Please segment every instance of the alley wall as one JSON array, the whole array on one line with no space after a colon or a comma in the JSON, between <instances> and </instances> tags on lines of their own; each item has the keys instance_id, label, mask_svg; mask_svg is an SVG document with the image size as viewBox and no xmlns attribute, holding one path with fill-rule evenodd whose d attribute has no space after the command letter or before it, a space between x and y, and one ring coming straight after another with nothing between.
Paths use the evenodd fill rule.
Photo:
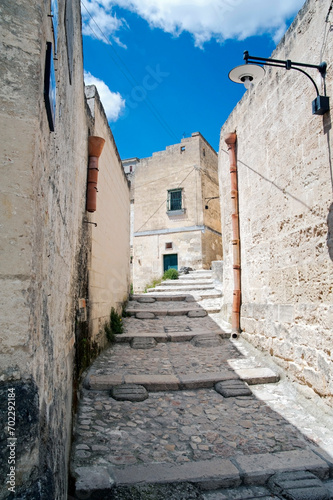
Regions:
<instances>
[{"instance_id":1,"label":"alley wall","mask_svg":"<svg viewBox=\"0 0 333 500\"><path fill-rule=\"evenodd\" d=\"M103 108L95 86L88 86L86 90L87 101L93 115L94 122L93 135L101 137L106 140L99 162L97 205L96 212L89 214L89 221L97 224L97 226L91 225L91 249L89 267L89 321L91 340L101 347L105 345L106 340L103 328L104 323L109 320L111 306L121 314L123 304L127 301L130 290L130 191L128 182L122 166L118 151Z\"/></svg>"},{"instance_id":2,"label":"alley wall","mask_svg":"<svg viewBox=\"0 0 333 500\"><path fill-rule=\"evenodd\" d=\"M80 0L59 0L52 5L59 7L51 11L51 3L46 0L23 0L18 3L5 0L0 5L1 42L0 63L2 82L0 89L1 165L0 206L1 241L0 248L0 367L0 418L3 432L7 427L8 395L15 394L15 488L11 491L5 487L0 490L1 500L15 493L15 498L52 499L67 499L69 457L71 445L73 417L79 395L78 386L81 373L105 345L105 336L98 334L113 305L117 310L129 293L129 187L123 171L115 143L97 93L92 108L88 107L84 91ZM86 209L88 158L88 137L92 135L101 135L106 141L100 161L100 178L96 213L90 215ZM0 452L0 482L4 486L9 473L8 448L2 445ZM52 44L51 60L54 64L54 73L46 71L47 44ZM55 97L55 113L52 121L45 105L51 95ZM50 82L50 73L54 78L53 93L44 92L45 82ZM98 222L96 227L88 222Z\"/></svg>"},{"instance_id":3,"label":"alley wall","mask_svg":"<svg viewBox=\"0 0 333 500\"><path fill-rule=\"evenodd\" d=\"M242 297L241 312L241 335L256 346L271 354L280 365L287 369L289 374L310 387L332 404L333 384L332 342L333 304L332 288L333 268L333 216L332 193L333 183L331 110L323 116L312 115L311 102L316 96L315 88L309 79L297 71L266 67L265 78L255 87L247 91L222 128L219 155L219 171L221 198L224 269L223 319L230 322L233 285L231 210L229 161L224 136L236 130L237 138ZM327 94L333 102L333 42L331 1L308 0L271 57L315 64L325 60L328 64L326 82ZM307 70L319 84L319 92L324 95L324 85L317 70Z\"/></svg>"}]
</instances>

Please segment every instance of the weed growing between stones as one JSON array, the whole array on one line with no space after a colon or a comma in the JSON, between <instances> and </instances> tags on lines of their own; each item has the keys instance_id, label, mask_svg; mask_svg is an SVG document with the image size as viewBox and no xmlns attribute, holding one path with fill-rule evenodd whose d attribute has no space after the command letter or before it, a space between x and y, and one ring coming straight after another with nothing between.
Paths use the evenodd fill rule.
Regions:
<instances>
[{"instance_id":1,"label":"weed growing between stones","mask_svg":"<svg viewBox=\"0 0 333 500\"><path fill-rule=\"evenodd\" d=\"M120 316L112 306L110 314L110 320L104 324L104 330L108 341L112 343L116 342L115 341L115 335L118 334L122 334L123 332L123 326L121 314Z\"/></svg>"},{"instance_id":2,"label":"weed growing between stones","mask_svg":"<svg viewBox=\"0 0 333 500\"><path fill-rule=\"evenodd\" d=\"M179 275L178 271L175 269L171 268L164 272L163 277L162 279L165 280L170 279L174 280L178 279Z\"/></svg>"}]
</instances>

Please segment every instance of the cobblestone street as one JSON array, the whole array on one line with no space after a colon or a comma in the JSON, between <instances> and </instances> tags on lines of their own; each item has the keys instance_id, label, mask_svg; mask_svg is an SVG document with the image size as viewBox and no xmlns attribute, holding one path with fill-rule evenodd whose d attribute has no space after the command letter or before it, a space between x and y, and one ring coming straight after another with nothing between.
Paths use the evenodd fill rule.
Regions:
<instances>
[{"instance_id":1,"label":"cobblestone street","mask_svg":"<svg viewBox=\"0 0 333 500\"><path fill-rule=\"evenodd\" d=\"M206 500L260 498L290 498L329 499L333 469L333 418L323 406L316 409L316 400L305 391L301 393L269 359L242 340L229 340L230 334L219 326L216 313L209 316L199 301L184 300L169 300L165 290L161 300L150 302L157 294L147 294L129 304L128 310L132 316L124 320L125 330L114 345L106 349L87 372L81 390L81 397L75 430L71 470L76 482L75 498L156 499L160 500L196 498ZM288 479L297 481L297 497L288 497L291 486L281 486L284 480L277 473L295 475ZM130 397L115 397L114 387L129 390ZM191 318L189 312L197 309L203 313L199 317ZM210 299L209 308L214 310L219 299ZM300 477L296 474L311 474Z\"/></svg>"}]
</instances>

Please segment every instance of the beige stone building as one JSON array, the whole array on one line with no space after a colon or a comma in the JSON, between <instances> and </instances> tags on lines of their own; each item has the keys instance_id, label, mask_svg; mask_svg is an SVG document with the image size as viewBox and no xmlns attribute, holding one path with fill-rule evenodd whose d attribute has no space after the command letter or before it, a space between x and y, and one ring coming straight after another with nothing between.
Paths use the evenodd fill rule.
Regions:
<instances>
[{"instance_id":1,"label":"beige stone building","mask_svg":"<svg viewBox=\"0 0 333 500\"><path fill-rule=\"evenodd\" d=\"M4 445L0 452L0 498L67 499L68 465L72 432L72 422L79 374L94 353L104 345L104 339L97 334L112 306L119 307L129 291L129 189L112 135L97 96L90 95L88 107L84 92L80 0L65 1L23 0L18 2L3 0L0 7L1 43L0 60L1 74L0 99L1 153L0 217L1 233L0 256L0 367L0 415L8 415L8 400L15 401L15 419L13 423L15 442L14 490L7 489L9 448ZM106 141L99 163L99 176L96 212L89 214L86 209L88 154L88 138L92 135L101 135ZM6 440L7 421L2 420Z\"/></svg>"},{"instance_id":2,"label":"beige stone building","mask_svg":"<svg viewBox=\"0 0 333 500\"><path fill-rule=\"evenodd\" d=\"M125 160L123 164L128 174L132 176L133 242L133 282L135 291L140 291L155 278L161 277L164 271L171 267L179 269L184 266L196 269L209 269L211 261L222 259L219 192L217 170L217 154L200 133L193 133L191 137L182 139L181 143L167 147L165 151L154 153L151 158Z\"/></svg>"},{"instance_id":3,"label":"beige stone building","mask_svg":"<svg viewBox=\"0 0 333 500\"><path fill-rule=\"evenodd\" d=\"M247 91L222 128L219 153L219 172L221 195L224 201L222 207L222 222L224 269L223 319L230 321L233 297L233 236L231 220L232 209L229 164L225 135L236 130L237 140L240 240L241 252L241 286L242 290L241 317L242 336L271 355L293 376L333 404L333 368L332 345L333 305L332 285L333 275L332 134L332 115L330 111L321 116L312 114L312 102L317 95L311 80L299 72L282 68L266 67L265 76L258 85ZM272 55L276 59L315 64L327 61L326 89L332 103L333 93L333 49L331 0L308 0ZM324 83L317 70L304 68L317 82L320 94L324 95Z\"/></svg>"}]
</instances>

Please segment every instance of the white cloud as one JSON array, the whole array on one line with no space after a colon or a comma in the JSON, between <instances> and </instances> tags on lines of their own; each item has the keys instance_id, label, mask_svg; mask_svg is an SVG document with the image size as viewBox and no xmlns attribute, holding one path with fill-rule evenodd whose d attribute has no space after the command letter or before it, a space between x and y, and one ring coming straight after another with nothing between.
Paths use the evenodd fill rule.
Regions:
<instances>
[{"instance_id":1,"label":"white cloud","mask_svg":"<svg viewBox=\"0 0 333 500\"><path fill-rule=\"evenodd\" d=\"M280 0L276 2L268 0L98 0L91 0L91 6L94 4L102 26L106 26L113 34L124 25L124 21L112 16L112 7L116 5L136 13L147 21L151 27L159 28L175 36L184 31L191 33L197 46L202 47L204 43L212 39L220 41L227 39L243 39L257 34L270 33L275 42L280 39L286 29L285 20L295 15L305 0Z\"/></svg>"},{"instance_id":2,"label":"white cloud","mask_svg":"<svg viewBox=\"0 0 333 500\"><path fill-rule=\"evenodd\" d=\"M95 77L91 73L84 71L84 80L86 85L95 85L97 89L107 117L109 121L116 121L125 107L125 101L118 92L112 92L106 84L101 80Z\"/></svg>"},{"instance_id":3,"label":"white cloud","mask_svg":"<svg viewBox=\"0 0 333 500\"><path fill-rule=\"evenodd\" d=\"M105 43L110 42L110 37L119 45L124 48L126 47L115 34L118 30L127 25L126 21L124 19L120 19L114 14L112 12L111 4L106 0L102 1L94 0L85 0L82 2L82 33L84 35L99 39Z\"/></svg>"},{"instance_id":4,"label":"white cloud","mask_svg":"<svg viewBox=\"0 0 333 500\"><path fill-rule=\"evenodd\" d=\"M207 41L214 38L220 41L229 38L244 39L250 36L267 32L274 36L281 36L281 32L285 30L285 20L294 15L303 4L305 0L280 0L276 2L264 0L158 0L118 0L116 4L135 12L148 21L151 26L160 28L167 32L177 35L183 31L187 31L193 35L197 46L201 46Z\"/></svg>"}]
</instances>

